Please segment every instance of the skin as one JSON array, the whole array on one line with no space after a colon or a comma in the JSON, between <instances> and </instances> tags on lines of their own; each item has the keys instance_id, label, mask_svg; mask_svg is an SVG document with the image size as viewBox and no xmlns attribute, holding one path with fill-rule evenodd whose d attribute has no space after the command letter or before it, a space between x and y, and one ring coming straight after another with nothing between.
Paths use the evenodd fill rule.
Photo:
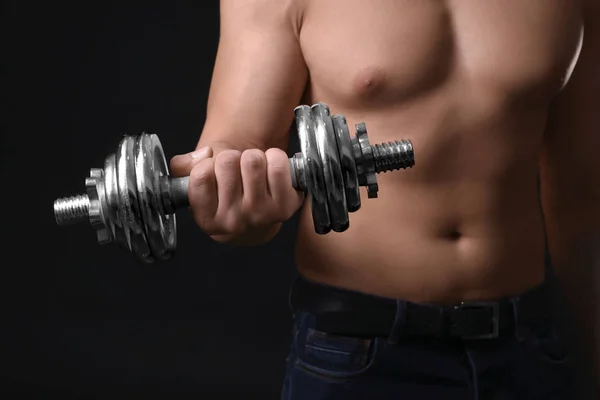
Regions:
<instances>
[{"instance_id":1,"label":"skin","mask_svg":"<svg viewBox=\"0 0 600 400\"><path fill-rule=\"evenodd\" d=\"M302 274L316 281L378 295L414 301L452 304L469 300L488 300L521 293L543 282L545 229L553 261L573 309L589 317L593 303L593 264L598 265L598 232L600 228L600 163L596 159L600 145L600 112L596 101L600 88L600 12L597 0L488 0L405 1L389 0L244 0L221 0L221 36L209 97L206 123L197 146L199 154L175 156L170 164L175 175L190 175L190 203L195 222L216 241L247 245L263 244L275 235L281 224L302 206L296 253L297 267ZM362 191L363 207L351 216L350 228L345 233L315 234L308 202L292 189L286 151L295 106L319 101L327 103L335 114L344 114L350 126L366 121L371 143L410 138L415 148L416 166L409 170L379 175L379 199L369 200ZM537 192L537 172L541 172L542 206ZM587 326L587 344L591 346L595 330Z\"/></svg>"}]
</instances>

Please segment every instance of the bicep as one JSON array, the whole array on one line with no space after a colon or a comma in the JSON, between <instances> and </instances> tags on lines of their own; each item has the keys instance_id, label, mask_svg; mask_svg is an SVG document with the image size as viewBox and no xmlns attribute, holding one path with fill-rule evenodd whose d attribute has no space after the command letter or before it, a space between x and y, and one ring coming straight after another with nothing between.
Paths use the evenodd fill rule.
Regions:
<instances>
[{"instance_id":1,"label":"bicep","mask_svg":"<svg viewBox=\"0 0 600 400\"><path fill-rule=\"evenodd\" d=\"M224 142L241 147L253 146L265 149L271 147L286 148L288 141L288 132L293 119L293 110L300 102L307 80L308 74L299 45L297 27L295 23L296 12L293 8L291 1L271 0L221 0L220 38L208 101L206 122L200 138L199 147L214 142Z\"/></svg>"}]
</instances>

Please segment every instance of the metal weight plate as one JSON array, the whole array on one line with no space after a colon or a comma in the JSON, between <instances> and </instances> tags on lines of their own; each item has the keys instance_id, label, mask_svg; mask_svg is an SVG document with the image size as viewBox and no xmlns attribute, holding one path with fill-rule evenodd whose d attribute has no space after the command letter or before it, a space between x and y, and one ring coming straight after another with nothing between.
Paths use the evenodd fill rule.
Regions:
<instances>
[{"instance_id":1,"label":"metal weight plate","mask_svg":"<svg viewBox=\"0 0 600 400\"><path fill-rule=\"evenodd\" d=\"M354 212L360 209L361 205L360 191L357 172L353 154L353 147L346 119L343 115L334 115L332 118L333 126L337 140L337 144L344 182L347 208L348 212Z\"/></svg>"},{"instance_id":2,"label":"metal weight plate","mask_svg":"<svg viewBox=\"0 0 600 400\"><path fill-rule=\"evenodd\" d=\"M311 106L315 121L315 134L317 145L323 166L323 172L327 196L327 201L330 218L331 229L336 232L343 232L348 228L349 224L348 210L346 204L346 196L344 186L344 182L338 148L336 135L328 106L322 103L318 103Z\"/></svg>"},{"instance_id":3,"label":"metal weight plate","mask_svg":"<svg viewBox=\"0 0 600 400\"><path fill-rule=\"evenodd\" d=\"M119 204L118 196L117 170L116 165L116 155L112 153L106 157L104 165L104 186L106 203L105 212L105 219L112 234L114 240L120 245L126 248L129 248L125 231L120 219L118 208Z\"/></svg>"},{"instance_id":4,"label":"metal weight plate","mask_svg":"<svg viewBox=\"0 0 600 400\"><path fill-rule=\"evenodd\" d=\"M323 163L319 155L315 134L315 122L311 107L305 105L295 107L295 124L299 139L301 152L304 155L306 188L309 195L312 214L315 231L319 234L327 234L331 229L330 218L327 201L327 193L323 171Z\"/></svg>"},{"instance_id":5,"label":"metal weight plate","mask_svg":"<svg viewBox=\"0 0 600 400\"><path fill-rule=\"evenodd\" d=\"M120 222L118 221L117 198L118 195L117 190L115 164L115 154L111 154L105 158L104 167L104 197L105 203L104 210L106 223L111 232L112 237L115 238L116 225L120 226Z\"/></svg>"},{"instance_id":6,"label":"metal weight plate","mask_svg":"<svg viewBox=\"0 0 600 400\"><path fill-rule=\"evenodd\" d=\"M169 172L168 163L160 141L157 135L154 134L150 135L151 143L150 147L153 153L154 169L154 175L155 180L154 187L158 188L160 184L165 178L169 179ZM169 213L159 207L161 218L162 229L161 232L168 254L168 259L172 256L177 246L177 230L176 217L175 213ZM160 191L155 194L160 197ZM158 197L156 201L160 201Z\"/></svg>"},{"instance_id":7,"label":"metal weight plate","mask_svg":"<svg viewBox=\"0 0 600 400\"><path fill-rule=\"evenodd\" d=\"M139 208L143 222L146 239L153 257L159 260L166 260L170 258L176 245L176 238L175 215L170 216L161 209L161 190L160 186L161 178L168 174L166 160L158 136L151 134L143 133L136 138L135 149L135 174Z\"/></svg>"},{"instance_id":8,"label":"metal weight plate","mask_svg":"<svg viewBox=\"0 0 600 400\"><path fill-rule=\"evenodd\" d=\"M119 215L126 237L129 249L143 262L150 263L154 261L147 243L143 226L143 220L140 212L137 192L134 150L135 138L131 136L125 136L120 143L116 156L117 179L119 210Z\"/></svg>"}]
</instances>

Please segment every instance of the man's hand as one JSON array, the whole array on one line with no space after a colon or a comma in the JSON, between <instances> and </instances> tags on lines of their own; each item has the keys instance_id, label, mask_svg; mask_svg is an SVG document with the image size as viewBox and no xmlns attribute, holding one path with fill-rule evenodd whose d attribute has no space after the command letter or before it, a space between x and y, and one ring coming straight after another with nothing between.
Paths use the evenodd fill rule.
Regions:
<instances>
[{"instance_id":1,"label":"man's hand","mask_svg":"<svg viewBox=\"0 0 600 400\"><path fill-rule=\"evenodd\" d=\"M292 183L288 158L285 152L275 147L264 152L258 149L251 149L241 152L237 150L221 150L214 156L212 147L204 147L192 153L176 156L171 161L171 170L174 176L190 176L189 187L189 195L190 207L195 221L201 229L218 242L228 242L241 245L250 245L261 244L271 239L277 232L282 223L287 220L299 209L303 201L303 194L292 187Z\"/></svg>"}]
</instances>

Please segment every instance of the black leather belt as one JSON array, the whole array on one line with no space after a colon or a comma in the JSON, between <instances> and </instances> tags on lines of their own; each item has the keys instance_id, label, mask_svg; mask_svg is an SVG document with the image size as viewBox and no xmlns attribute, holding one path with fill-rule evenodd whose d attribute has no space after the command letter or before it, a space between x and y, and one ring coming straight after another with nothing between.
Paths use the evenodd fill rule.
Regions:
<instances>
[{"instance_id":1,"label":"black leather belt","mask_svg":"<svg viewBox=\"0 0 600 400\"><path fill-rule=\"evenodd\" d=\"M401 331L399 335L422 336L451 337L463 339L491 339L515 333L515 318L513 302L509 299L492 302L474 302L464 303L454 306L443 306L405 302L398 302L393 299L384 298L327 286L299 278L294 285L290 294L290 305L294 311L305 311L315 315L318 330L332 334L355 336L378 336L389 337L395 325L400 320Z\"/></svg>"}]
</instances>

